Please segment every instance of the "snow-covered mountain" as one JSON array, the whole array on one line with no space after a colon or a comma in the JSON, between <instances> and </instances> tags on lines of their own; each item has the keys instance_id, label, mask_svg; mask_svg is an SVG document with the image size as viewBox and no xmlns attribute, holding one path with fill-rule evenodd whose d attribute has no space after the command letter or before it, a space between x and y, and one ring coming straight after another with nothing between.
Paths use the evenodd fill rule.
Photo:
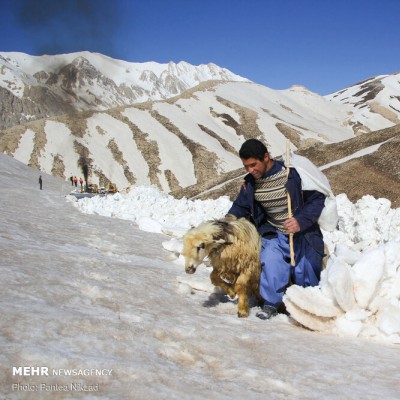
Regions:
<instances>
[{"instance_id":1,"label":"snow-covered mountain","mask_svg":"<svg viewBox=\"0 0 400 400\"><path fill-rule=\"evenodd\" d=\"M319 143L337 143L365 133L392 126L400 121L400 87L398 74L377 77L324 97L298 85L285 90L273 90L249 81L213 64L195 67L183 62L177 64L131 63L88 52L62 55L35 57L20 53L0 53L0 103L2 124L14 125L0 133L0 150L27 164L47 173L66 178L72 175L83 176L83 169L89 167L91 182L104 185L111 181L121 188L137 185L154 184L166 192L172 192L196 184L201 184L241 167L237 152L244 140L253 137L260 138L267 143L273 156L282 155L288 138L296 149Z\"/></svg>"},{"instance_id":2,"label":"snow-covered mountain","mask_svg":"<svg viewBox=\"0 0 400 400\"><path fill-rule=\"evenodd\" d=\"M371 78L329 95L325 97L332 102L353 106L353 115L349 118L349 122L356 133L363 133L377 130L389 127L400 123L400 73L396 73L389 75L382 75Z\"/></svg>"},{"instance_id":3,"label":"snow-covered mountain","mask_svg":"<svg viewBox=\"0 0 400 400\"><path fill-rule=\"evenodd\" d=\"M273 155L283 154L288 137L296 148L317 142L338 142L355 136L351 126L347 123L349 107L331 102L299 86L283 91L277 91L249 82L213 82L206 82L172 99L97 112L86 112L41 120L7 129L0 138L0 150L29 165L34 166L44 172L66 178L72 175L82 175L82 165L90 166L94 183L106 184L109 180L122 188L135 184L154 184L166 192L204 182L213 177L241 167L237 152L244 140L253 137L261 138L266 141Z\"/></svg>"},{"instance_id":4,"label":"snow-covered mountain","mask_svg":"<svg viewBox=\"0 0 400 400\"><path fill-rule=\"evenodd\" d=\"M247 81L248 80L214 64L194 66L185 62L162 64L153 62L141 63L133 63L114 59L98 53L84 52L47 56L33 56L16 52L2 52L0 56L0 106L5 112L1 114L0 128L8 127L35 119L85 110L100 110L147 101L163 99L176 95L204 81L217 80Z\"/></svg>"}]
</instances>

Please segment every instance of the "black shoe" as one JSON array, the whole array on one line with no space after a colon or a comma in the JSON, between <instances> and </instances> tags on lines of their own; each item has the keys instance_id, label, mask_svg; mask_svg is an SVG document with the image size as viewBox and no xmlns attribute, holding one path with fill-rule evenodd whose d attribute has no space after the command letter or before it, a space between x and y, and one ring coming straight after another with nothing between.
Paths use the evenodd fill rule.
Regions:
<instances>
[{"instance_id":1,"label":"black shoe","mask_svg":"<svg viewBox=\"0 0 400 400\"><path fill-rule=\"evenodd\" d=\"M278 309L273 306L267 305L263 305L260 311L256 313L256 317L261 318L259 319L265 320L269 319L272 317L277 315L278 313Z\"/></svg>"}]
</instances>

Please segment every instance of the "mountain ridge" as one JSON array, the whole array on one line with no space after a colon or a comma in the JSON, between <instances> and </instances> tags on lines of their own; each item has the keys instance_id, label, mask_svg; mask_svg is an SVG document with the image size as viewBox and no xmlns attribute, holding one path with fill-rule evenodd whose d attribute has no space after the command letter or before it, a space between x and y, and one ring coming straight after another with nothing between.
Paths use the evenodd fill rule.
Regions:
<instances>
[{"instance_id":1,"label":"mountain ridge","mask_svg":"<svg viewBox=\"0 0 400 400\"><path fill-rule=\"evenodd\" d=\"M178 94L204 81L214 79L248 81L226 69L211 63L194 66L183 61L176 64L172 62L162 64L153 62L141 63L133 63L121 60L116 60L98 53L82 52L51 56L32 56L23 53L1 52L0 57L0 104L5 111L0 119L0 128L5 128L32 120L79 111L94 110L100 111L119 106L130 105L146 101L164 99Z\"/></svg>"}]
</instances>

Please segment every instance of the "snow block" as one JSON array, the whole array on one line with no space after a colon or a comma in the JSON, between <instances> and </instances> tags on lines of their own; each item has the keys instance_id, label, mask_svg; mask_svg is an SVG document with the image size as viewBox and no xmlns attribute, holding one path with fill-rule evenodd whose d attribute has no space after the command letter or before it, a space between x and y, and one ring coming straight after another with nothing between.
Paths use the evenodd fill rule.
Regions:
<instances>
[{"instance_id":1,"label":"snow block","mask_svg":"<svg viewBox=\"0 0 400 400\"><path fill-rule=\"evenodd\" d=\"M335 259L333 263L329 267L327 270L328 280L337 303L341 308L342 310L347 311L351 310L355 304L355 299L353 289L353 284L351 274L351 270L350 266L346 264L343 260L339 259Z\"/></svg>"},{"instance_id":2,"label":"snow block","mask_svg":"<svg viewBox=\"0 0 400 400\"><path fill-rule=\"evenodd\" d=\"M337 306L333 300L325 297L321 292L319 287L309 287L305 288L295 285L288 288L284 297L284 304L288 300L296 306L309 313L320 317L331 318L336 317L344 312Z\"/></svg>"},{"instance_id":3,"label":"snow block","mask_svg":"<svg viewBox=\"0 0 400 400\"><path fill-rule=\"evenodd\" d=\"M382 247L379 247L364 253L360 260L355 263L352 269L352 277L355 297L356 301L361 308L368 309L368 307L378 289L378 284L382 278L385 259L385 255ZM372 264L374 267L370 268Z\"/></svg>"},{"instance_id":4,"label":"snow block","mask_svg":"<svg viewBox=\"0 0 400 400\"><path fill-rule=\"evenodd\" d=\"M346 263L350 265L354 265L361 257L361 253L360 252L350 248L345 244L343 243L337 243L335 247L335 255Z\"/></svg>"},{"instance_id":5,"label":"snow block","mask_svg":"<svg viewBox=\"0 0 400 400\"><path fill-rule=\"evenodd\" d=\"M396 334L400 335L400 308L393 305L388 305L380 310L377 316L377 323L380 330L387 335L391 335Z\"/></svg>"},{"instance_id":6,"label":"snow block","mask_svg":"<svg viewBox=\"0 0 400 400\"><path fill-rule=\"evenodd\" d=\"M284 302L287 310L292 318L299 323L310 330L322 332L331 332L335 325L335 319L333 318L320 317L310 313L303 309L299 307L288 298L284 298Z\"/></svg>"},{"instance_id":7,"label":"snow block","mask_svg":"<svg viewBox=\"0 0 400 400\"><path fill-rule=\"evenodd\" d=\"M356 337L360 334L362 327L362 322L357 320L356 321L352 321L348 320L344 315L336 320L336 331L339 336L349 336Z\"/></svg>"}]
</instances>

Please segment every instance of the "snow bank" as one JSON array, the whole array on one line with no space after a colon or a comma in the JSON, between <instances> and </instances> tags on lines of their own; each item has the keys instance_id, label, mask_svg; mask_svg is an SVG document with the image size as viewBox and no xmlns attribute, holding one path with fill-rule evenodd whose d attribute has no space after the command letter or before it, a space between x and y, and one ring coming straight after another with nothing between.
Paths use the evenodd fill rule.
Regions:
<instances>
[{"instance_id":1,"label":"snow bank","mask_svg":"<svg viewBox=\"0 0 400 400\"><path fill-rule=\"evenodd\" d=\"M324 232L324 238L330 253L326 269L322 272L320 284L318 288L303 288L296 286L288 288L284 300L291 317L312 330L327 332L342 336L365 337L400 344L400 209L391 209L391 202L385 199L376 199L371 196L365 196L355 204L351 203L345 194L337 196L339 210L339 228L333 232ZM327 302L332 305L333 311L329 314L324 306Z\"/></svg>"},{"instance_id":2,"label":"snow bank","mask_svg":"<svg viewBox=\"0 0 400 400\"><path fill-rule=\"evenodd\" d=\"M390 201L385 199L376 199L371 196L365 196L355 204L351 203L344 193L337 197L339 220L338 228L332 232L324 232L324 240L329 250L330 255L319 286L311 288L292 286L287 290L284 300L292 318L312 330L327 332L340 336L366 337L393 343L400 343L400 245L400 209L392 209ZM177 256L177 262L181 262L181 237L191 226L195 226L206 220L223 217L232 204L227 197L207 201L182 199L177 200L153 187L132 187L129 193L110 196L88 198L72 201L82 212L130 220L137 223L141 230L169 235L174 237L164 242L163 247Z\"/></svg>"},{"instance_id":3,"label":"snow bank","mask_svg":"<svg viewBox=\"0 0 400 400\"><path fill-rule=\"evenodd\" d=\"M217 200L210 200L202 201L200 200L176 199L169 195L159 191L155 186L132 186L128 193L118 193L114 195L101 196L97 196L90 198L84 198L74 203L81 211L86 213L118 218L135 222L141 230L156 233L163 233L168 235L181 237L189 228L197 225L206 220L223 217L229 208L231 203L228 197L222 197ZM69 199L73 201L72 195Z\"/></svg>"}]
</instances>

